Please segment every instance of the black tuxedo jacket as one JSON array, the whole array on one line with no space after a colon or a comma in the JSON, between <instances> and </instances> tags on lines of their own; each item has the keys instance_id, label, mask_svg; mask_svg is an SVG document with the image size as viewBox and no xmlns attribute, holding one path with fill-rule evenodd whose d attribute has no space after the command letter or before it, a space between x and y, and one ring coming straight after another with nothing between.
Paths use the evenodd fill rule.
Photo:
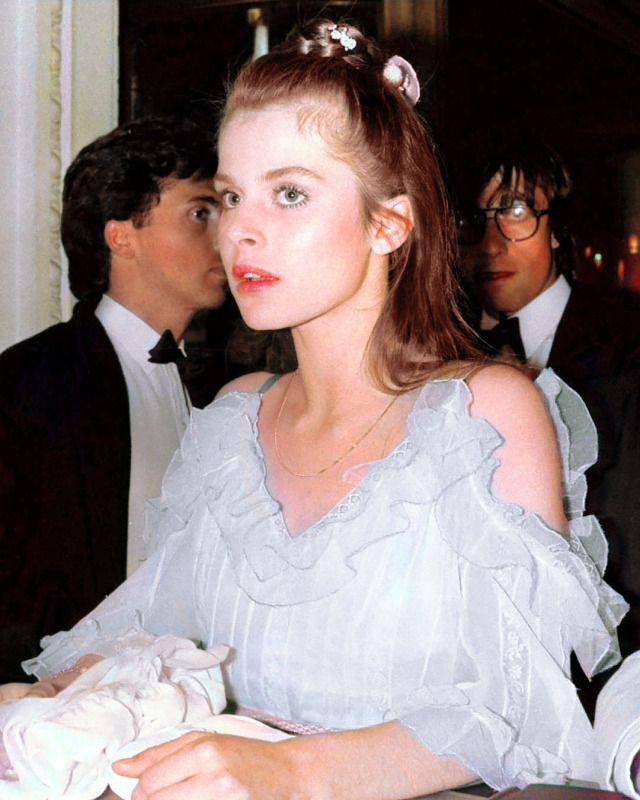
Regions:
<instances>
[{"instance_id":1,"label":"black tuxedo jacket","mask_svg":"<svg viewBox=\"0 0 640 800\"><path fill-rule=\"evenodd\" d=\"M619 631L623 656L640 648L640 295L626 291L605 290L576 282L556 332L548 364L556 373L582 396L597 427L599 454L597 463L587 473L588 485L587 510L597 516L605 531L609 545L609 559L605 577L610 584L624 595L632 608L621 624Z\"/></svg>"},{"instance_id":2,"label":"black tuxedo jacket","mask_svg":"<svg viewBox=\"0 0 640 800\"><path fill-rule=\"evenodd\" d=\"M125 579L131 441L127 389L116 353L90 305L78 303L69 322L57 324L0 354L0 682L25 679L19 662L40 652L39 641L43 635L69 628Z\"/></svg>"}]
</instances>

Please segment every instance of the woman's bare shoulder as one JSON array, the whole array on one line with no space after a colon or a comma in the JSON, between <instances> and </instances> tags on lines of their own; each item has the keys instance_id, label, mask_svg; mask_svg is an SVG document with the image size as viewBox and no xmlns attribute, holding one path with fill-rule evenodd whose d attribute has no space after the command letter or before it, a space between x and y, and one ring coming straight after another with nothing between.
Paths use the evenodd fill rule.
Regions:
<instances>
[{"instance_id":1,"label":"woman's bare shoulder","mask_svg":"<svg viewBox=\"0 0 640 800\"><path fill-rule=\"evenodd\" d=\"M473 395L469 413L487 420L502 437L503 442L496 452L500 465L495 474L492 486L496 495L540 516L549 526L566 536L567 526L562 499L562 467L555 429L542 390L523 372L507 365L495 364L478 370L466 380Z\"/></svg>"},{"instance_id":2,"label":"woman's bare shoulder","mask_svg":"<svg viewBox=\"0 0 640 800\"><path fill-rule=\"evenodd\" d=\"M231 381L222 387L216 395L216 399L235 391L248 393L256 391L268 378L272 377L272 373L261 371L243 375Z\"/></svg>"},{"instance_id":3,"label":"woman's bare shoulder","mask_svg":"<svg viewBox=\"0 0 640 800\"><path fill-rule=\"evenodd\" d=\"M495 363L475 370L465 379L472 393L471 412L476 415L485 416L491 420L504 414L510 417L516 414L520 415L528 409L546 412L546 406L542 394L532 379L522 371L508 365Z\"/></svg>"},{"instance_id":4,"label":"woman's bare shoulder","mask_svg":"<svg viewBox=\"0 0 640 800\"><path fill-rule=\"evenodd\" d=\"M557 447L556 434L547 403L542 392L530 377L519 369L502 364L485 366L469 377L467 381L472 397L469 411L471 415L484 418L503 436L505 447L510 450L516 449L527 453L533 458L552 453ZM507 457L503 447L503 460Z\"/></svg>"}]
</instances>

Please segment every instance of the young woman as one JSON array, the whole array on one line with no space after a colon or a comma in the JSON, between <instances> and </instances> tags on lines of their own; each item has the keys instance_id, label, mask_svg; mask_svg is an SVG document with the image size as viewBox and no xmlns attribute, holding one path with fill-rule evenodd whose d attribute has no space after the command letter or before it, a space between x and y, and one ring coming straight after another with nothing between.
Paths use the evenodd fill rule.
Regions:
<instances>
[{"instance_id":1,"label":"young woman","mask_svg":"<svg viewBox=\"0 0 640 800\"><path fill-rule=\"evenodd\" d=\"M231 289L250 328L280 331L294 343L297 368L285 375L253 374L234 381L209 408L195 415L155 507L156 554L73 632L56 635L29 669L41 676L68 666L83 652L97 653L135 618L152 634L171 633L233 648L226 672L228 696L242 711L300 735L277 743L195 732L115 765L118 773L141 778L133 798L269 798L407 798L480 779L495 787L591 776L591 729L569 678L569 658L573 649L588 673L616 661L615 627L625 603L601 581L602 564L594 564L584 548L602 551L602 535L595 521L580 518L585 463L560 453L549 403L566 449L571 431L561 422L555 405L566 398L584 437L593 434L580 401L548 373L541 382L550 399L514 368L484 365L467 339L454 299L452 222L432 142L411 106L418 96L416 75L403 59L384 60L376 44L350 26L318 21L242 71L229 95L219 139L220 246ZM563 508L563 463L571 516L569 524Z\"/></svg>"}]
</instances>

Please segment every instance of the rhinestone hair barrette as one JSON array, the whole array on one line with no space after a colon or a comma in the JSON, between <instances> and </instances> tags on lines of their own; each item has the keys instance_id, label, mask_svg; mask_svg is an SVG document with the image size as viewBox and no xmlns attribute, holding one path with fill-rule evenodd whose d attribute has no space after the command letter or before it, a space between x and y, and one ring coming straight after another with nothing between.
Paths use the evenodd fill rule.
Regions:
<instances>
[{"instance_id":1,"label":"rhinestone hair barrette","mask_svg":"<svg viewBox=\"0 0 640 800\"><path fill-rule=\"evenodd\" d=\"M347 52L356 48L357 42L354 38L349 35L345 26L341 26L333 25L331 28L330 38L334 40L338 40L343 47Z\"/></svg>"},{"instance_id":2,"label":"rhinestone hair barrette","mask_svg":"<svg viewBox=\"0 0 640 800\"><path fill-rule=\"evenodd\" d=\"M386 63L383 69L383 76L388 82L394 86L404 95L411 106L415 106L420 97L420 85L416 72L410 63L400 56L394 55Z\"/></svg>"}]
</instances>

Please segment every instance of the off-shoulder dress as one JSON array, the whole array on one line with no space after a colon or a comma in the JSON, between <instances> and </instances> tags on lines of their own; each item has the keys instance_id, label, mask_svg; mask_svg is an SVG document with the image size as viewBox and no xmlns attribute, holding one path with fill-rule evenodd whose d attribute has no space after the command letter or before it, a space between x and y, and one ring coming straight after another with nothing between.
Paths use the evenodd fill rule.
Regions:
<instances>
[{"instance_id":1,"label":"off-shoulder dress","mask_svg":"<svg viewBox=\"0 0 640 800\"><path fill-rule=\"evenodd\" d=\"M262 393L229 393L194 416L165 478L162 497L152 503L150 527L158 543L152 558L73 630L47 637L44 652L25 667L38 676L64 668L86 651L109 655L125 630L137 625L154 634L173 633L205 644L229 644L232 655L225 669L227 694L235 703L285 719L342 731L397 719L433 753L453 756L495 789L537 782L563 783L568 777L594 781L593 733L570 678L570 655L573 650L588 675L619 660L615 630L627 604L602 581L607 547L597 520L582 515L586 486L583 472L595 458L595 429L580 398L547 369L538 380L554 419L562 451L570 538L564 538L536 516L496 497L490 489L501 438L487 420L469 415L470 389L463 379L434 380L415 392L415 402L406 422L406 437L390 455L368 465L361 479L328 514L297 536L289 535L279 505L269 493L256 424Z\"/></svg>"}]
</instances>

